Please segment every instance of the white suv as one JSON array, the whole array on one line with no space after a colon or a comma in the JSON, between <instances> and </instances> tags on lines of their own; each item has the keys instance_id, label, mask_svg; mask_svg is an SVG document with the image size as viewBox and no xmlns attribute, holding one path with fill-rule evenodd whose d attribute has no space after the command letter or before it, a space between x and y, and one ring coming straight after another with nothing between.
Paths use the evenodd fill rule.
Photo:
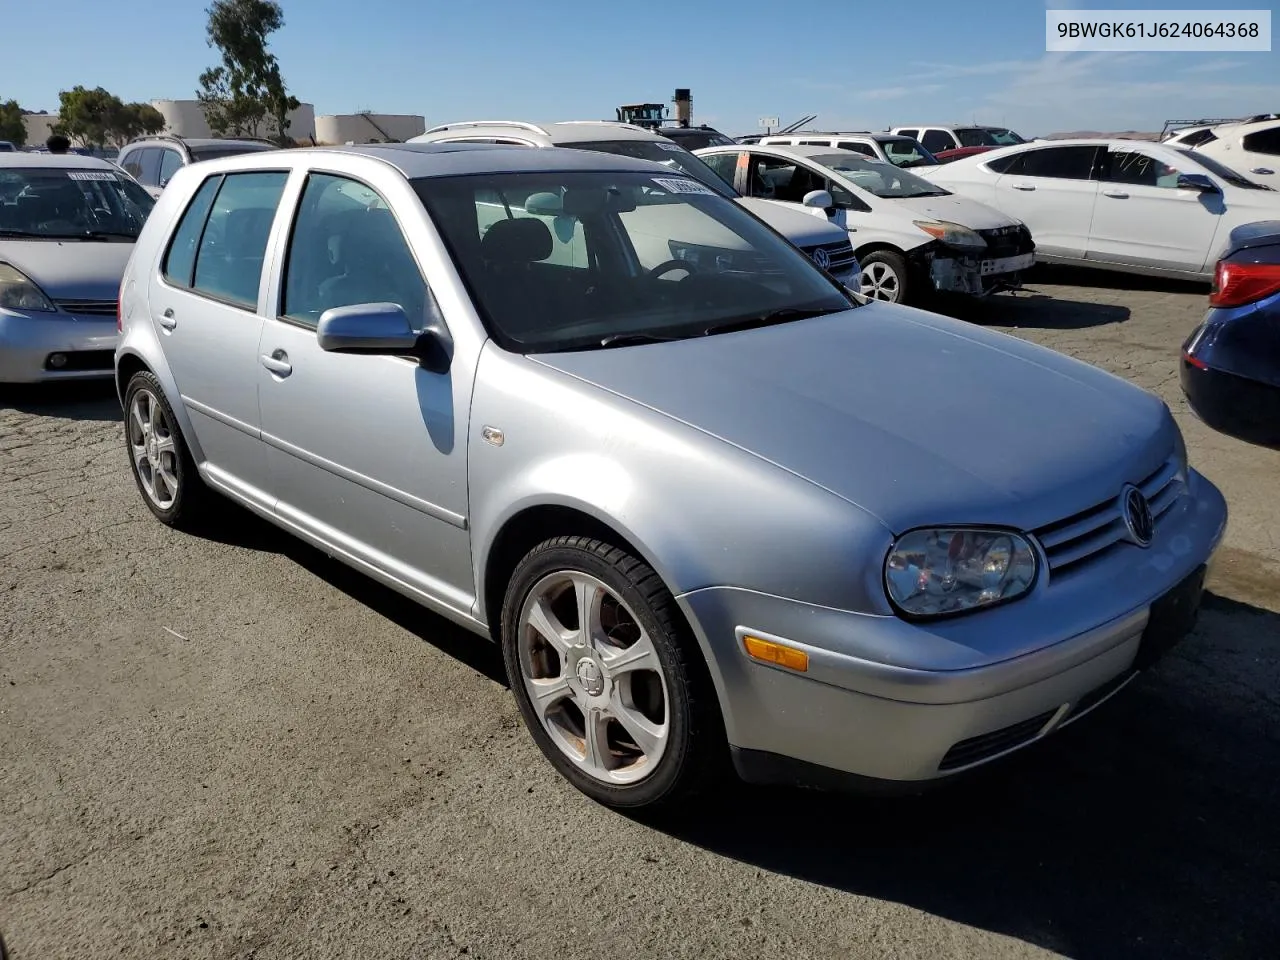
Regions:
<instances>
[{"instance_id":1,"label":"white suv","mask_svg":"<svg viewBox=\"0 0 1280 960\"><path fill-rule=\"evenodd\" d=\"M1257 183L1280 190L1280 117L1272 116L1266 119L1255 119L1209 126L1198 126L1178 131L1163 142L1168 146L1190 149L1214 159Z\"/></svg>"},{"instance_id":2,"label":"white suv","mask_svg":"<svg viewBox=\"0 0 1280 960\"><path fill-rule=\"evenodd\" d=\"M892 134L874 134L867 132L853 133L806 133L782 136L768 136L757 141L762 145L820 146L853 151L903 168L936 165L940 162L916 140L910 137Z\"/></svg>"},{"instance_id":3,"label":"white suv","mask_svg":"<svg viewBox=\"0 0 1280 960\"><path fill-rule=\"evenodd\" d=\"M543 148L565 147L625 156L661 163L698 180L723 196L734 199L799 248L843 285L857 289L860 270L847 232L829 223L825 209L810 207L801 212L743 196L699 158L667 138L635 125L611 121L570 121L539 124L505 121L466 121L437 126L408 141L412 143L477 143L518 145ZM702 269L733 262L710 236L705 245L690 245L681 255Z\"/></svg>"}]
</instances>

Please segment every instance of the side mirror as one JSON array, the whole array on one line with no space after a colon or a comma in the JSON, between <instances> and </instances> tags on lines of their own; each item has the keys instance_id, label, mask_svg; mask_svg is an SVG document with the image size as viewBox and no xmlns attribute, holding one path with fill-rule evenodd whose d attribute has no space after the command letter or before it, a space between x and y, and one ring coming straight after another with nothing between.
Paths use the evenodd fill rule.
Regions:
<instances>
[{"instance_id":1,"label":"side mirror","mask_svg":"<svg viewBox=\"0 0 1280 960\"><path fill-rule=\"evenodd\" d=\"M1220 188L1207 176L1203 174L1194 174L1180 173L1177 178L1176 185L1178 189L1186 189L1193 190L1203 193L1218 193Z\"/></svg>"},{"instance_id":2,"label":"side mirror","mask_svg":"<svg viewBox=\"0 0 1280 960\"><path fill-rule=\"evenodd\" d=\"M802 202L803 206L813 208L823 209L825 210L834 207L834 201L830 192L826 190L814 190L804 195Z\"/></svg>"},{"instance_id":3,"label":"side mirror","mask_svg":"<svg viewBox=\"0 0 1280 960\"><path fill-rule=\"evenodd\" d=\"M421 333L414 331L403 309L399 304L383 302L352 305L328 309L322 314L317 325L317 341L322 350L333 353L412 357L431 372L443 373L449 368L450 354L448 338L441 328L434 325Z\"/></svg>"}]
</instances>

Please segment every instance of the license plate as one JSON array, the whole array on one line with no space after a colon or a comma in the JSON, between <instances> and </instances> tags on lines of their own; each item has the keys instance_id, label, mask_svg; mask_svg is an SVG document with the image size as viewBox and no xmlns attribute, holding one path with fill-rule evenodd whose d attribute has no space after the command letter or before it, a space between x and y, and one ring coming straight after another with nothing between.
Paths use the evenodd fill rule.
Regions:
<instances>
[{"instance_id":1,"label":"license plate","mask_svg":"<svg viewBox=\"0 0 1280 960\"><path fill-rule=\"evenodd\" d=\"M1151 606L1148 622L1143 634L1134 666L1139 669L1149 667L1172 648L1192 629L1196 622L1203 593L1206 566L1202 565L1175 587L1159 598Z\"/></svg>"},{"instance_id":2,"label":"license plate","mask_svg":"<svg viewBox=\"0 0 1280 960\"><path fill-rule=\"evenodd\" d=\"M981 272L983 276L1015 272L1030 268L1034 262L1034 253L1030 253L1012 257L981 261Z\"/></svg>"}]
</instances>

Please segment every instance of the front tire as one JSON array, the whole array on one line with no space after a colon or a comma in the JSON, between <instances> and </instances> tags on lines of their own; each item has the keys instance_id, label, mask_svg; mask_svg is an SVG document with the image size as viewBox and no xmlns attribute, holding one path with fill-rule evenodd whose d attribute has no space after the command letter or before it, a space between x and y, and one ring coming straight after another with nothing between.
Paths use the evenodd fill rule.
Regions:
<instances>
[{"instance_id":1,"label":"front tire","mask_svg":"<svg viewBox=\"0 0 1280 960\"><path fill-rule=\"evenodd\" d=\"M627 552L598 540L567 536L542 542L521 561L508 584L502 611L501 639L508 678L522 715L536 743L555 768L580 791L608 806L623 808L666 806L703 788L725 754L723 728L706 667L669 591L650 567Z\"/></svg>"},{"instance_id":2,"label":"front tire","mask_svg":"<svg viewBox=\"0 0 1280 960\"><path fill-rule=\"evenodd\" d=\"M148 371L140 371L131 378L125 392L125 436L131 471L145 504L160 522L178 528L190 528L207 517L211 495L199 475L172 408L158 379Z\"/></svg>"},{"instance_id":3,"label":"front tire","mask_svg":"<svg viewBox=\"0 0 1280 960\"><path fill-rule=\"evenodd\" d=\"M911 286L907 262L901 255L889 250L876 250L859 258L860 273L860 292L871 299L894 303L906 303Z\"/></svg>"}]
</instances>

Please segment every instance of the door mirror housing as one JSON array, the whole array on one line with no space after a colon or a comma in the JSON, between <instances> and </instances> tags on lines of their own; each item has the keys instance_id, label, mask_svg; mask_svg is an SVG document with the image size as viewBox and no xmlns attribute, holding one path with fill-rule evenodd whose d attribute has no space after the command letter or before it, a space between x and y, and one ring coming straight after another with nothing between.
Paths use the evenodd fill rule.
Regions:
<instances>
[{"instance_id":1,"label":"door mirror housing","mask_svg":"<svg viewBox=\"0 0 1280 960\"><path fill-rule=\"evenodd\" d=\"M812 208L825 209L830 209L835 206L834 201L830 192L826 190L814 190L804 195L802 202L803 206Z\"/></svg>"},{"instance_id":2,"label":"door mirror housing","mask_svg":"<svg viewBox=\"0 0 1280 960\"><path fill-rule=\"evenodd\" d=\"M1186 189L1193 190L1203 193L1219 193L1219 188L1207 175L1191 173L1180 173L1177 178L1176 185L1178 189Z\"/></svg>"},{"instance_id":3,"label":"door mirror housing","mask_svg":"<svg viewBox=\"0 0 1280 960\"><path fill-rule=\"evenodd\" d=\"M321 349L327 352L360 355L412 357L431 372L442 373L448 370L451 357L451 345L447 335L439 325L433 325L421 332L415 331L402 307L397 303L379 302L336 307L325 311L320 317L317 327L317 340Z\"/></svg>"}]
</instances>

